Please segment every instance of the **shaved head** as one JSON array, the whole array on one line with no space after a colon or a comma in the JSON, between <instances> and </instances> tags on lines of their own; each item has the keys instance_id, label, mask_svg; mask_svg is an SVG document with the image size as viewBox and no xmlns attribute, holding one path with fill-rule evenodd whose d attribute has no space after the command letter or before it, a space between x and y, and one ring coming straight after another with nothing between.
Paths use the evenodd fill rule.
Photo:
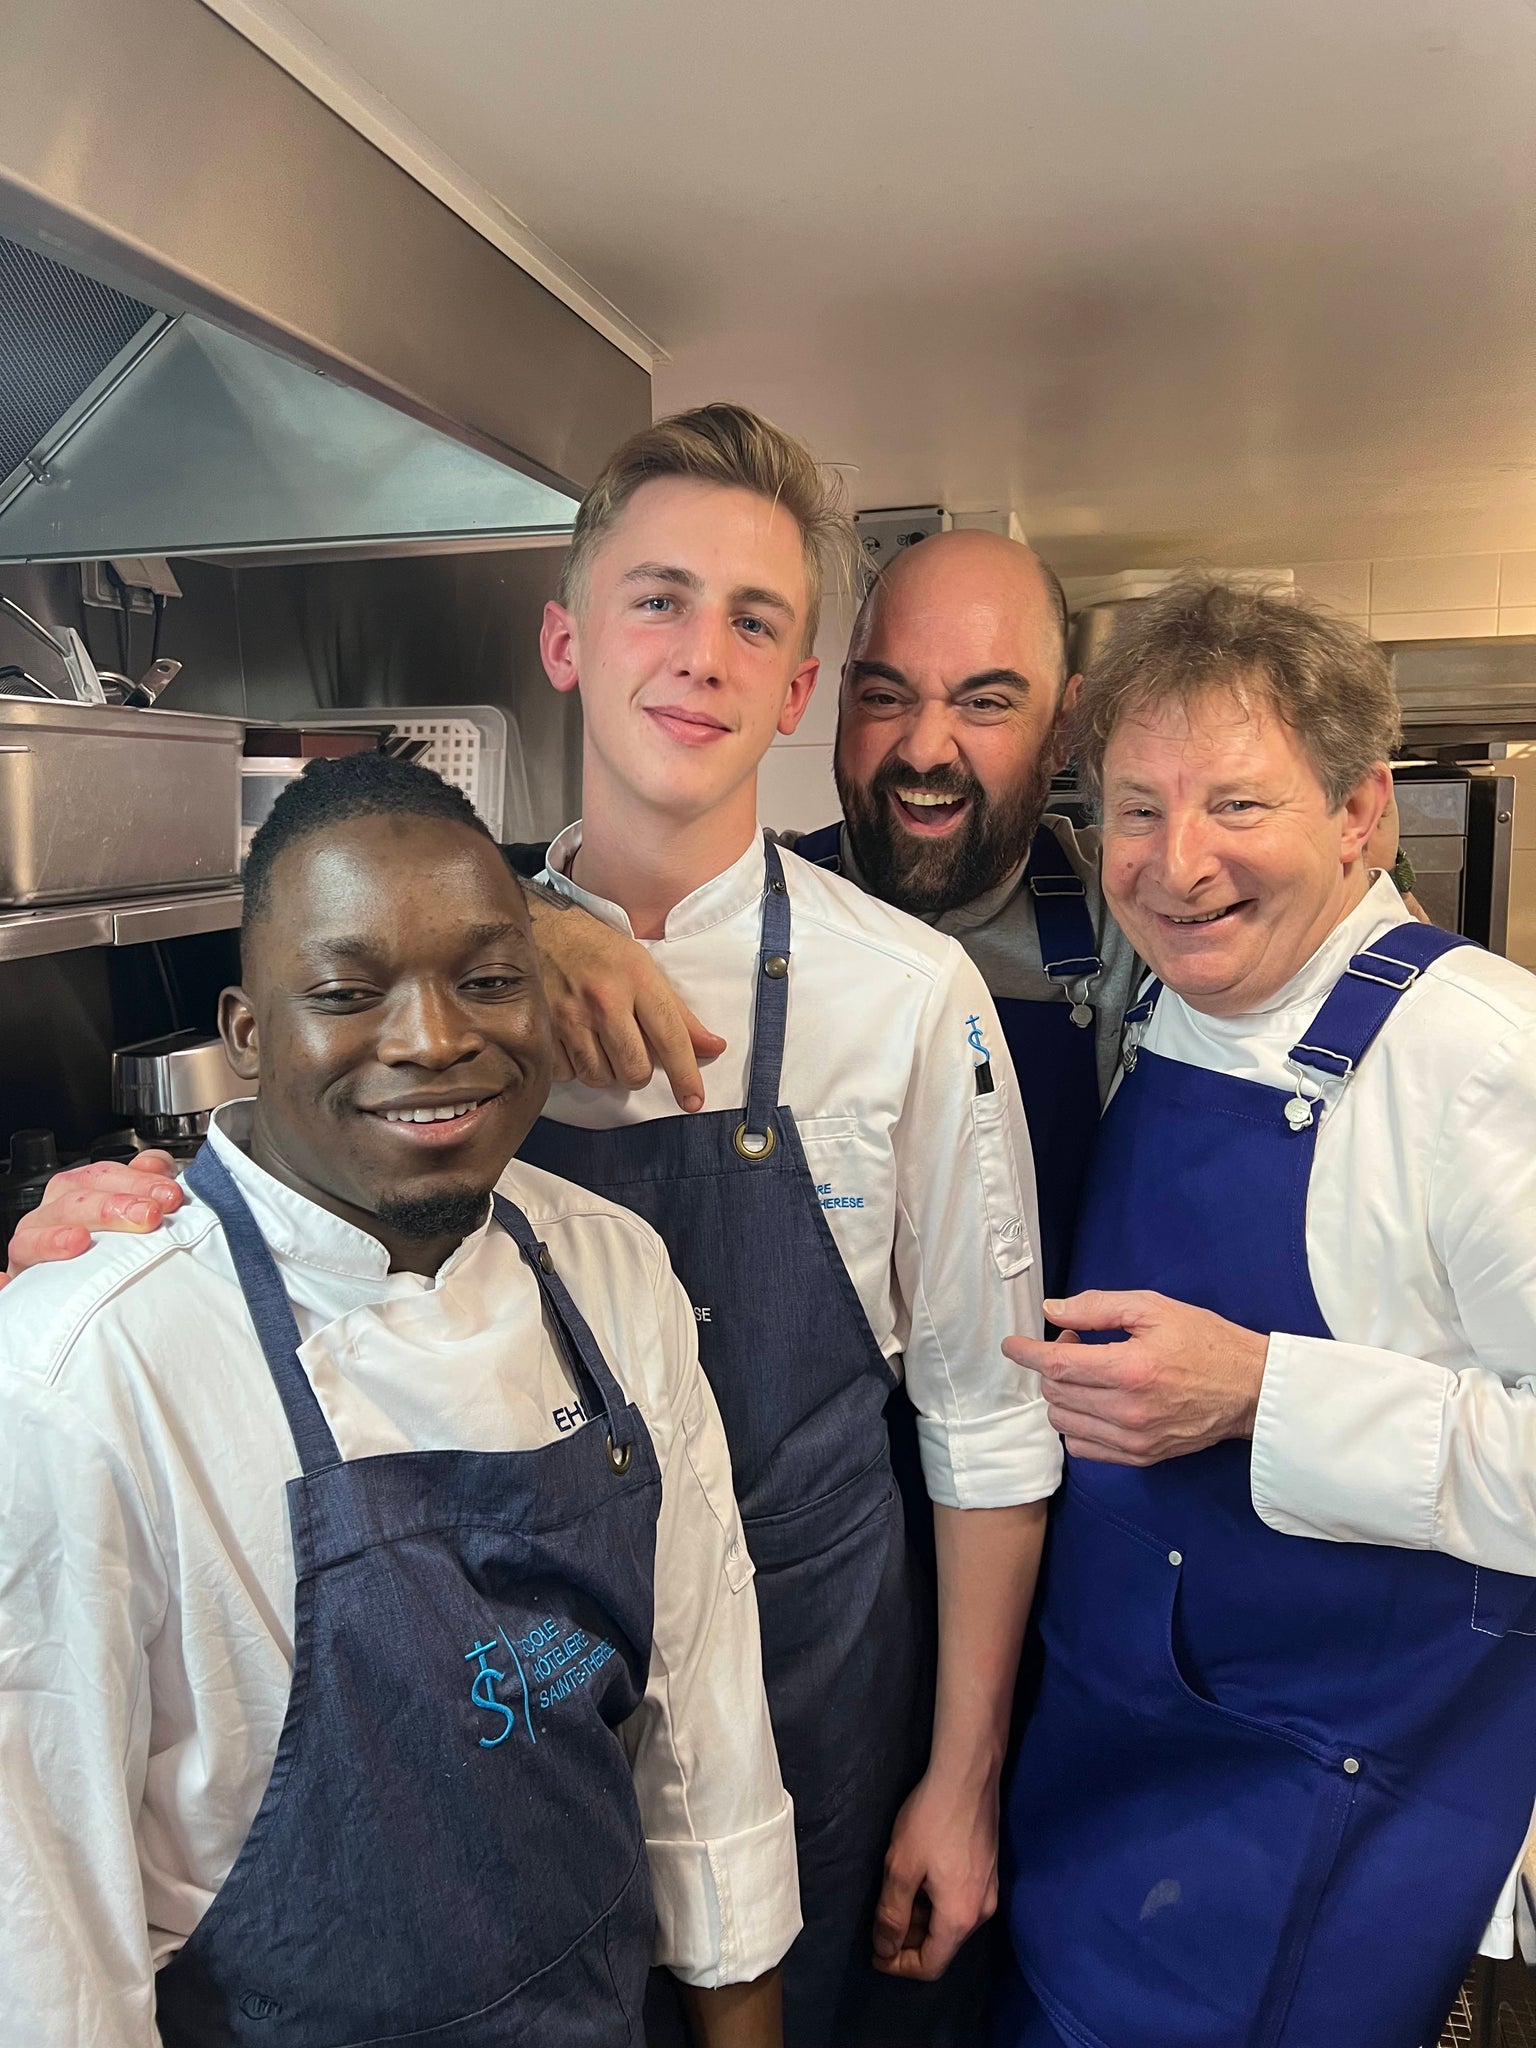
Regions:
<instances>
[{"instance_id":1,"label":"shaved head","mask_svg":"<svg viewBox=\"0 0 1536 2048\"><path fill-rule=\"evenodd\" d=\"M834 767L855 861L866 885L884 899L918 914L934 915L960 908L997 885L1024 859L1045 806L1057 759L1060 718L1072 695L1066 650L1066 603L1055 573L1026 545L990 532L964 529L931 536L899 554L872 585L856 621L844 670Z\"/></svg>"},{"instance_id":2,"label":"shaved head","mask_svg":"<svg viewBox=\"0 0 1536 2048\"><path fill-rule=\"evenodd\" d=\"M1068 676L1068 606L1063 589L1053 570L1027 544L984 530L953 530L932 536L900 552L870 585L850 637L849 659L856 658L882 614L940 606L952 614L970 606L1009 607L1029 637L1039 640L1038 657L1043 672L1054 668L1060 685Z\"/></svg>"}]
</instances>

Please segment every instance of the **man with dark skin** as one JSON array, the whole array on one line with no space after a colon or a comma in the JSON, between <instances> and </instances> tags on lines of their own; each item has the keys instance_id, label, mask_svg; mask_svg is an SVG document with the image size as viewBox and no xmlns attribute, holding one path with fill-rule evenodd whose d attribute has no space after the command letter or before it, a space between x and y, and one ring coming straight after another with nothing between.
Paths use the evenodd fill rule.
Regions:
<instances>
[{"instance_id":1,"label":"man with dark skin","mask_svg":"<svg viewBox=\"0 0 1536 2048\"><path fill-rule=\"evenodd\" d=\"M466 800L424 770L365 756L312 767L273 810L248 864L242 982L221 998L220 1027L232 1065L260 1094L223 1108L161 1235L109 1239L90 1257L23 1276L0 1305L0 2019L4 2038L61 2048L85 2039L164 2048L246 2038L245 2021L284 2015L295 2043L427 2034L488 2048L558 2016L561 2038L605 2048L633 2040L652 1953L679 1973L696 2038L710 2048L778 2048L778 1960L798 1929L793 1831L767 1718L755 1604L718 1413L698 1367L692 1312L652 1231L627 1212L513 1160L550 1086L550 1033L521 893Z\"/></svg>"}]
</instances>

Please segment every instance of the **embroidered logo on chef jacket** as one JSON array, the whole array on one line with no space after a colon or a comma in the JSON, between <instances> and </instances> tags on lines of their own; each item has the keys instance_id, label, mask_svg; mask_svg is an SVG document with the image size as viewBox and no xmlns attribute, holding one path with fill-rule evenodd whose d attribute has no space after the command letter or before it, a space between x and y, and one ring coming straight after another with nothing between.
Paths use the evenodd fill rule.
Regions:
<instances>
[{"instance_id":1,"label":"embroidered logo on chef jacket","mask_svg":"<svg viewBox=\"0 0 1536 2048\"><path fill-rule=\"evenodd\" d=\"M560 1433L569 1433L583 1426L590 1419L582 1403L579 1399L564 1406L557 1407L551 1410L551 1415L557 1429Z\"/></svg>"},{"instance_id":2,"label":"embroidered logo on chef jacket","mask_svg":"<svg viewBox=\"0 0 1536 2048\"><path fill-rule=\"evenodd\" d=\"M986 1062L990 1059L989 1049L986 1044L982 1030L979 1015L972 1015L966 1019L967 1029L967 1043L971 1050L980 1056L980 1062Z\"/></svg>"},{"instance_id":3,"label":"embroidered logo on chef jacket","mask_svg":"<svg viewBox=\"0 0 1536 2048\"><path fill-rule=\"evenodd\" d=\"M863 1195L840 1193L836 1191L832 1181L816 1182L816 1192L823 1210L861 1210L866 1206Z\"/></svg>"}]
</instances>

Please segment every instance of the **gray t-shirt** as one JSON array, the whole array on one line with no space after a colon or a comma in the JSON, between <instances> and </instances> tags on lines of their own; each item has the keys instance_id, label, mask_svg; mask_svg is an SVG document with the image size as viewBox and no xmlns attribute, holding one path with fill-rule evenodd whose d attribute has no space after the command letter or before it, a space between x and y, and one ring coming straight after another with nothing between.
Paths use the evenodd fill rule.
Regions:
<instances>
[{"instance_id":1,"label":"gray t-shirt","mask_svg":"<svg viewBox=\"0 0 1536 2048\"><path fill-rule=\"evenodd\" d=\"M1041 1002L1070 1002L1067 992L1045 976L1032 894L1023 881L1025 863L1021 862L991 890L960 907L922 920L955 937L974 961L994 998ZM1096 1013L1096 1047L1101 1099L1106 1099L1119 1067L1122 1020L1134 996L1142 970L1132 948L1105 906L1099 875L1099 834L1095 828L1077 828L1066 818L1048 813L1041 822L1052 832L1084 886L1103 970L1089 985L1088 999ZM863 885L844 827L839 834L841 873ZM791 848L802 833L774 835Z\"/></svg>"}]
</instances>

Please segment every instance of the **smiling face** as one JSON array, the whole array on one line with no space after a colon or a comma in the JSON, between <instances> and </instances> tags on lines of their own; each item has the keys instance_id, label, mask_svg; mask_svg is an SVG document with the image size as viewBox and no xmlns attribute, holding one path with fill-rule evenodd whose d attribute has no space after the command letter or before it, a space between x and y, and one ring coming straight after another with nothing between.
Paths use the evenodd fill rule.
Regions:
<instances>
[{"instance_id":1,"label":"smiling face","mask_svg":"<svg viewBox=\"0 0 1536 2048\"><path fill-rule=\"evenodd\" d=\"M314 1202L379 1237L401 1268L431 1273L483 1215L486 1198L543 1107L551 1077L551 1036L521 891L490 838L452 820L395 814L359 816L299 838L276 858L266 907L245 940L244 987L224 994L220 1025L237 1072L260 1081L252 1148L256 1162Z\"/></svg>"},{"instance_id":2,"label":"smiling face","mask_svg":"<svg viewBox=\"0 0 1536 2048\"><path fill-rule=\"evenodd\" d=\"M1391 791L1390 772L1382 762L1335 808L1311 760L1259 687L1215 686L1192 699L1127 712L1108 739L1103 762L1103 887L1110 909L1138 952L1171 990L1208 1015L1234 1016L1258 1009L1287 983L1363 897L1370 882L1362 855Z\"/></svg>"},{"instance_id":3,"label":"smiling face","mask_svg":"<svg viewBox=\"0 0 1536 2048\"><path fill-rule=\"evenodd\" d=\"M866 883L885 900L920 913L956 908L995 885L1023 858L1044 808L1056 761L1055 730L1065 701L1060 627L1036 557L1020 544L977 531L931 537L897 559L872 597L848 654L840 702L835 774L856 861Z\"/></svg>"},{"instance_id":4,"label":"smiling face","mask_svg":"<svg viewBox=\"0 0 1536 2048\"><path fill-rule=\"evenodd\" d=\"M557 689L580 688L584 730L584 810L588 816L650 816L685 826L718 811L754 822L756 770L775 734L795 731L814 685L818 663L802 651L809 607L802 531L788 511L751 491L671 476L641 485L603 536L588 564L580 613L554 602L547 607L541 645L547 670Z\"/></svg>"}]
</instances>

